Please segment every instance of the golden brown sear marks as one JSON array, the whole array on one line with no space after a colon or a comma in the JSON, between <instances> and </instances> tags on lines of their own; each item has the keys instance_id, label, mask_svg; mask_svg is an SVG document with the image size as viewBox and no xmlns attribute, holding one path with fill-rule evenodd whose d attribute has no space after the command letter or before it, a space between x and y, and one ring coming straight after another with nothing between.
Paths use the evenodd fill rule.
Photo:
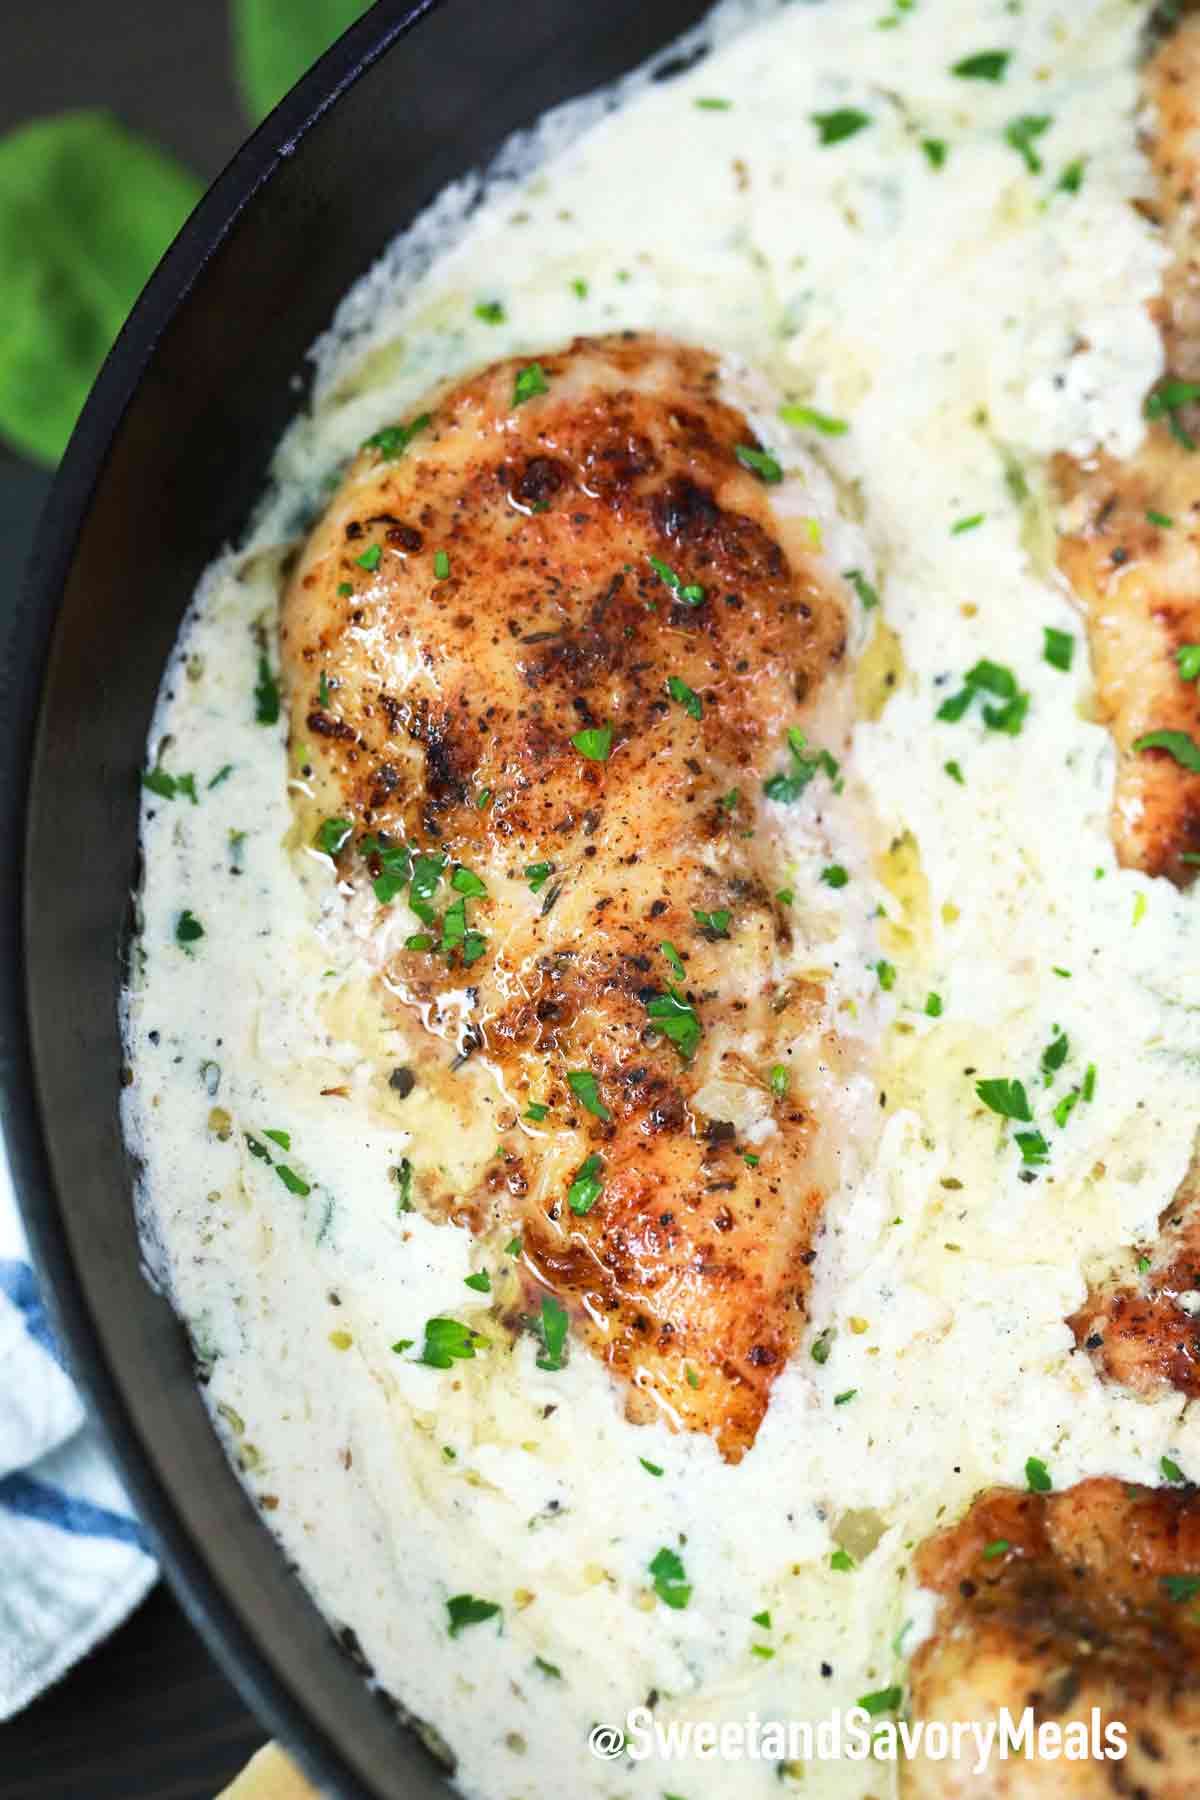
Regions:
<instances>
[{"instance_id":1,"label":"golden brown sear marks","mask_svg":"<svg viewBox=\"0 0 1200 1800\"><path fill-rule=\"evenodd\" d=\"M1153 1244L1135 1246L1137 1270L1133 1279L1115 1278L1093 1286L1083 1307L1067 1321L1075 1335L1077 1346L1089 1354L1102 1378L1120 1383L1141 1397L1154 1398L1173 1389L1191 1398L1200 1395L1200 1318L1188 1308L1200 1295L1200 1160L1195 1155L1185 1178L1159 1221L1159 1236Z\"/></svg>"},{"instance_id":2,"label":"golden brown sear marks","mask_svg":"<svg viewBox=\"0 0 1200 1800\"><path fill-rule=\"evenodd\" d=\"M1089 1726L1093 1707L1105 1724L1125 1725L1129 1752L1122 1761L991 1758L986 1773L973 1774L974 1748L957 1765L916 1756L904 1768L901 1789L907 1800L1023 1800L1027 1797L1153 1796L1153 1800L1195 1800L1200 1760L1200 1497L1193 1486L1153 1489L1098 1477L1061 1492L1042 1495L995 1488L981 1495L960 1523L929 1538L916 1553L915 1568L921 1583L941 1596L934 1632L911 1660L911 1702L914 1719L988 1723L1006 1707L1016 1720L1031 1706L1036 1720Z\"/></svg>"},{"instance_id":3,"label":"golden brown sear marks","mask_svg":"<svg viewBox=\"0 0 1200 1800\"><path fill-rule=\"evenodd\" d=\"M494 1078L523 1124L463 1210L479 1224L515 1219L532 1279L566 1299L592 1347L629 1383L629 1412L712 1433L730 1459L749 1446L801 1324L813 1242L836 1149L813 1114L799 1040L835 1071L844 1051L822 1025L822 990L785 975L792 928L762 807L763 778L791 764L783 739L844 653L845 609L816 573L804 518L776 516L771 487L736 452L758 444L745 417L721 400L713 357L658 338L630 336L577 342L532 364L506 360L435 396L406 444L398 433L364 449L310 539L286 597L281 632L295 744L305 744L321 814L349 820L355 831L337 858L342 875L380 872L400 844L443 867L412 948L390 938L382 975L395 1004L473 1056L462 1083ZM713 1093L741 1095L740 1124L723 1115Z\"/></svg>"},{"instance_id":4,"label":"golden brown sear marks","mask_svg":"<svg viewBox=\"0 0 1200 1800\"><path fill-rule=\"evenodd\" d=\"M1124 463L1102 454L1082 465L1062 456L1055 465L1067 526L1059 542L1059 564L1086 613L1100 717L1111 729L1118 756L1111 831L1120 864L1185 885L1197 874L1188 858L1200 854L1200 778L1163 747L1134 748L1147 734L1182 731L1200 746L1200 695L1195 680L1182 680L1175 652L1200 639L1200 406L1185 398L1200 377L1200 236L1196 226L1200 195L1200 17L1192 16L1162 44L1145 68L1144 86L1152 122L1150 148L1158 188L1153 209L1172 253L1156 315L1164 340L1168 377L1149 404L1159 412L1140 451Z\"/></svg>"}]
</instances>

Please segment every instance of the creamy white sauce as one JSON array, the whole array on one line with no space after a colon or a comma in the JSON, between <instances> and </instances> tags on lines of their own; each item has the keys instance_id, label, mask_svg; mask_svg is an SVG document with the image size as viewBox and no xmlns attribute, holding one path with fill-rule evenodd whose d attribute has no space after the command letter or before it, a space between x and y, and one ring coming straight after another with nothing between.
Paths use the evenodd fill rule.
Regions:
<instances>
[{"instance_id":1,"label":"creamy white sauce","mask_svg":"<svg viewBox=\"0 0 1200 1800\"><path fill-rule=\"evenodd\" d=\"M145 1165L141 1201L148 1260L193 1331L219 1426L272 1526L330 1618L352 1625L380 1682L454 1747L463 1792L495 1800L571 1795L769 1796L795 1787L828 1800L894 1793L893 1764L600 1763L586 1737L657 1691L659 1719L819 1719L903 1677L932 1609L907 1570L913 1544L990 1482L1023 1484L1026 1457L1044 1458L1057 1486L1100 1472L1154 1481L1162 1453L1200 1473L1200 1427L1178 1398L1143 1404L1099 1384L1065 1327L1093 1267L1151 1230L1190 1156L1200 1035L1200 973L1193 899L1115 867L1107 829L1114 753L1087 713L1090 681L1080 621L1044 553L1043 459L1056 449L1131 451L1162 352L1143 305L1159 283L1162 247L1131 202L1149 187L1135 132L1140 10L1123 0L974 0L825 0L825 4L721 9L714 55L671 84L635 83L615 113L593 103L536 133L477 211L458 190L351 297L320 352L316 408L288 434L252 540L210 572L165 683L152 749L170 771L194 771L200 804L146 794L142 964L129 1004L127 1130ZM715 347L754 392L759 429L807 482L835 571L854 557L883 597L855 626L870 670L898 636L902 672L884 709L856 730L848 800L902 848L835 840L805 807L791 820L797 910L847 1032L889 1022L877 1079L842 1091L848 1154L815 1271L814 1330L835 1332L827 1363L802 1353L779 1379L754 1451L729 1468L706 1440L628 1424L603 1369L577 1345L562 1373L540 1372L528 1336L511 1345L463 1278L498 1261L465 1231L397 1212L393 1165L437 1159L451 1184L494 1148L502 1102L480 1085L477 1136L448 1143L420 1089L400 1104L386 1086L407 1045L373 1000L363 955L324 861L292 847L284 730L254 723L255 623L271 621L280 549L364 435L414 410L431 382L502 355L628 324ZM1031 699L1019 736L933 717L980 656L1010 666ZM1051 1153L1028 1182L1009 1127L974 1099L977 1077L1022 1078ZM491 1351L443 1373L392 1352L440 1312L489 1330ZM680 1538L692 1599L683 1611L655 1602L647 1564ZM840 437L789 432L771 416L770 390L849 421ZM291 1194L244 1140L284 1130L309 1195ZM503 1618L448 1636L446 1597L466 1591L500 1604ZM1012 53L1002 82L955 78L949 65L984 50ZM853 106L871 125L822 148L811 116ZM1029 169L1004 128L1020 117L1049 118ZM1059 1127L1050 1111L1096 1064L1096 1092ZM816 454L860 523L838 523L808 459ZM1045 625L1074 635L1070 673L1042 660ZM1061 1029L1071 1050L1048 1088L1038 1058ZM832 852L853 874L837 894L816 881ZM189 950L174 941L185 906L206 932ZM889 996L869 965L883 953L897 968ZM503 302L502 324L474 316L485 300ZM1077 192L1058 182L1082 158Z\"/></svg>"}]
</instances>

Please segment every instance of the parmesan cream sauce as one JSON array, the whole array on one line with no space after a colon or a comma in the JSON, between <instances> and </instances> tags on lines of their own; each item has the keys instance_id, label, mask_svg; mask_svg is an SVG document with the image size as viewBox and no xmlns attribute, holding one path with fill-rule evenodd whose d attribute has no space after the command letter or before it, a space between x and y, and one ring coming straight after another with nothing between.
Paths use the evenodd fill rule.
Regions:
<instances>
[{"instance_id":1,"label":"parmesan cream sauce","mask_svg":"<svg viewBox=\"0 0 1200 1800\"><path fill-rule=\"evenodd\" d=\"M712 54L668 83L641 78L552 117L506 152L488 185L454 188L352 293L318 354L314 407L286 436L253 534L206 577L165 680L150 757L196 777L197 802L145 793L142 924L127 1011L127 1132L143 1168L139 1197L147 1262L190 1327L217 1427L273 1529L331 1620L352 1626L379 1682L452 1748L468 1796L773 1796L803 1774L764 1763L594 1761L586 1735L656 1692L661 1720L810 1719L903 1678L933 1609L908 1572L913 1545L990 1482L1021 1484L1027 1456L1044 1458L1058 1487L1101 1471L1154 1482L1162 1453L1200 1474L1200 1426L1177 1397L1143 1404L1099 1384L1064 1326L1092 1270L1150 1231L1189 1161L1200 1040L1194 899L1115 866L1107 830L1114 752L1089 713L1090 676L1080 621L1053 569L1042 478L1051 451L1132 450L1162 352L1143 305L1159 286L1162 245L1132 203L1149 185L1135 130L1142 10L1126 0L827 1L721 7L702 32ZM496 1149L500 1100L482 1086L473 1134L449 1133L420 1087L401 1103L386 1081L406 1042L371 994L360 902L346 904L328 861L293 841L284 727L256 724L252 694L278 596L280 559L364 435L415 410L431 382L491 359L625 326L669 331L724 355L732 389L753 381L850 423L840 437L786 428L758 404L758 428L813 497L831 571L859 565L883 600L856 620L860 704L846 793L882 834L835 836L811 789L785 817L804 957L825 971L838 1028L882 1036L874 1077L835 1098L850 1149L816 1262L812 1333L833 1333L824 1364L805 1346L778 1381L754 1451L729 1468L704 1438L629 1425L604 1370L577 1344L561 1373L539 1371L528 1335L511 1344L465 1276L504 1261L462 1229L397 1212L393 1166L436 1162L452 1186ZM980 656L1011 666L1031 700L1018 737L934 714ZM975 1101L977 1076L1023 1078L1051 1154L1027 1181L1010 1127ZM443 1312L492 1338L476 1361L439 1372L390 1349ZM831 1799L894 1792L894 1765L846 1762L809 1768L803 1791ZM664 1544L681 1554L692 1593L684 1610L656 1601L647 1564ZM283 1130L308 1195L290 1193L244 1139ZM449 1636L446 1598L466 1591L500 1605L501 1616ZM812 114L865 111L869 127L821 147ZM959 58L1010 51L1001 82L953 76ZM1050 1112L1092 1064L1096 1093L1059 1128ZM1026 114L1045 120L1030 167L1004 128ZM1070 672L1042 660L1045 625L1075 637ZM1061 1030L1071 1049L1047 1088L1038 1059ZM837 893L817 880L832 854L852 873ZM187 907L205 936L180 948L174 932ZM883 994L872 965L883 955L898 972ZM476 317L479 301L502 302L502 323Z\"/></svg>"}]
</instances>

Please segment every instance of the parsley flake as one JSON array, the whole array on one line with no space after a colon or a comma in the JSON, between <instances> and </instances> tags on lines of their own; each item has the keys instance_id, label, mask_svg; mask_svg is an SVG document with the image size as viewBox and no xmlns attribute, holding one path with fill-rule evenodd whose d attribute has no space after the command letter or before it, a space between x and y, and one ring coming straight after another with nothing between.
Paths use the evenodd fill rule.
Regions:
<instances>
[{"instance_id":1,"label":"parsley flake","mask_svg":"<svg viewBox=\"0 0 1200 1800\"><path fill-rule=\"evenodd\" d=\"M852 137L872 123L871 116L855 108L842 108L831 111L811 114L811 120L817 128L819 144L824 147L835 145Z\"/></svg>"},{"instance_id":2,"label":"parsley flake","mask_svg":"<svg viewBox=\"0 0 1200 1800\"><path fill-rule=\"evenodd\" d=\"M591 1210L603 1192L603 1161L598 1153L592 1152L580 1166L568 1190L567 1198L570 1209L576 1216L584 1216Z\"/></svg>"},{"instance_id":3,"label":"parsley flake","mask_svg":"<svg viewBox=\"0 0 1200 1800\"><path fill-rule=\"evenodd\" d=\"M614 730L610 724L599 727L588 727L571 737L571 745L587 760L599 763L605 763L610 755Z\"/></svg>"},{"instance_id":4,"label":"parsley flake","mask_svg":"<svg viewBox=\"0 0 1200 1800\"><path fill-rule=\"evenodd\" d=\"M655 1555L648 1566L656 1594L669 1607L675 1610L681 1610L687 1607L693 1590L687 1578L683 1563L677 1552L664 1546Z\"/></svg>"},{"instance_id":5,"label":"parsley flake","mask_svg":"<svg viewBox=\"0 0 1200 1800\"><path fill-rule=\"evenodd\" d=\"M981 1080L976 1085L976 1093L986 1107L1003 1117L1023 1123L1032 1123L1032 1116L1025 1088L1020 1081L997 1078Z\"/></svg>"},{"instance_id":6,"label":"parsley flake","mask_svg":"<svg viewBox=\"0 0 1200 1800\"><path fill-rule=\"evenodd\" d=\"M1051 1491L1053 1482L1045 1462L1038 1458L1030 1456L1025 1463L1025 1474L1029 1490L1036 1493L1045 1493Z\"/></svg>"},{"instance_id":7,"label":"parsley flake","mask_svg":"<svg viewBox=\"0 0 1200 1800\"><path fill-rule=\"evenodd\" d=\"M667 688L672 699L682 706L689 716L698 721L703 717L702 701L695 691L680 678L673 675L667 679Z\"/></svg>"},{"instance_id":8,"label":"parsley flake","mask_svg":"<svg viewBox=\"0 0 1200 1800\"><path fill-rule=\"evenodd\" d=\"M612 1116L610 1111L600 1099L597 1077L590 1071L568 1071L566 1078L568 1086L588 1112L606 1122L610 1121Z\"/></svg>"},{"instance_id":9,"label":"parsley flake","mask_svg":"<svg viewBox=\"0 0 1200 1800\"><path fill-rule=\"evenodd\" d=\"M499 1604L480 1599L468 1593L451 1596L446 1602L449 1635L454 1639L467 1627L485 1622L501 1614L502 1609Z\"/></svg>"},{"instance_id":10,"label":"parsley flake","mask_svg":"<svg viewBox=\"0 0 1200 1800\"><path fill-rule=\"evenodd\" d=\"M998 83L1004 79L1012 53L1008 51L984 51L964 58L951 66L950 73L960 78L991 81Z\"/></svg>"},{"instance_id":11,"label":"parsley flake","mask_svg":"<svg viewBox=\"0 0 1200 1800\"><path fill-rule=\"evenodd\" d=\"M849 422L805 405L788 403L780 406L778 415L786 424L812 429L825 436L841 436L849 432Z\"/></svg>"},{"instance_id":12,"label":"parsley flake","mask_svg":"<svg viewBox=\"0 0 1200 1800\"><path fill-rule=\"evenodd\" d=\"M771 485L780 483L783 478L783 470L781 464L770 452L739 443L735 448L735 456L742 465L759 476L764 483Z\"/></svg>"},{"instance_id":13,"label":"parsley flake","mask_svg":"<svg viewBox=\"0 0 1200 1800\"><path fill-rule=\"evenodd\" d=\"M549 393L549 385L540 362L533 362L518 371L515 379L513 403L514 407L523 404L532 398Z\"/></svg>"}]
</instances>

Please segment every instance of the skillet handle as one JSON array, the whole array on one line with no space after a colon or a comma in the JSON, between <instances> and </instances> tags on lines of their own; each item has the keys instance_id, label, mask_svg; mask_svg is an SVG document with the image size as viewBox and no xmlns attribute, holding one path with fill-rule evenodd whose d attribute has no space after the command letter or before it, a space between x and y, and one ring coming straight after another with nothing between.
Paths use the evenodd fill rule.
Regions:
<instances>
[{"instance_id":1,"label":"skillet handle","mask_svg":"<svg viewBox=\"0 0 1200 1800\"><path fill-rule=\"evenodd\" d=\"M277 1744L269 1743L257 1752L242 1772L216 1800L319 1800L318 1790L312 1788Z\"/></svg>"}]
</instances>

